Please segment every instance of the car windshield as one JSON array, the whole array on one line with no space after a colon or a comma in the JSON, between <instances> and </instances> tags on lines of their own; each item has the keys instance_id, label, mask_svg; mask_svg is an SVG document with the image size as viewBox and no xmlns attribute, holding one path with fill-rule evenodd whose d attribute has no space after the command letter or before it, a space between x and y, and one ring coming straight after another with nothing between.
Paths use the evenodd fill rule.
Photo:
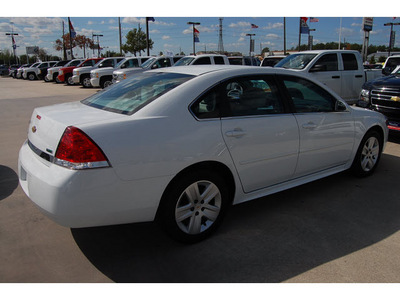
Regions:
<instances>
[{"instance_id":1,"label":"car windshield","mask_svg":"<svg viewBox=\"0 0 400 300\"><path fill-rule=\"evenodd\" d=\"M157 58L151 58L149 59L142 64L141 67L145 69L153 63Z\"/></svg>"},{"instance_id":2,"label":"car windshield","mask_svg":"<svg viewBox=\"0 0 400 300\"><path fill-rule=\"evenodd\" d=\"M182 58L173 65L175 66L185 66L190 64L194 59L194 57L184 57Z\"/></svg>"},{"instance_id":3,"label":"car windshield","mask_svg":"<svg viewBox=\"0 0 400 300\"><path fill-rule=\"evenodd\" d=\"M278 67L292 69L304 69L309 63L317 54L304 54L298 53L300 54L292 54L285 58L275 65L275 67Z\"/></svg>"},{"instance_id":4,"label":"car windshield","mask_svg":"<svg viewBox=\"0 0 400 300\"><path fill-rule=\"evenodd\" d=\"M131 115L152 101L186 81L194 77L192 75L172 73L145 73L133 77L94 95L86 99L81 101L84 104L101 109L122 114Z\"/></svg>"},{"instance_id":5,"label":"car windshield","mask_svg":"<svg viewBox=\"0 0 400 300\"><path fill-rule=\"evenodd\" d=\"M115 67L116 69L120 67L123 63L124 63L129 59L124 58L126 59L124 59L117 63Z\"/></svg>"}]
</instances>

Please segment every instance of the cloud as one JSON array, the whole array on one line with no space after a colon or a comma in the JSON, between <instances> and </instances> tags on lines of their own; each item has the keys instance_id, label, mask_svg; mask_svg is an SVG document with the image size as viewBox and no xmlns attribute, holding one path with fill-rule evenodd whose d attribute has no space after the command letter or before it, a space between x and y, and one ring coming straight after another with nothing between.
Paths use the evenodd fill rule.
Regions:
<instances>
[{"instance_id":1,"label":"cloud","mask_svg":"<svg viewBox=\"0 0 400 300\"><path fill-rule=\"evenodd\" d=\"M246 28L251 27L251 23L247 22L239 22L235 23L232 23L228 26L231 28L246 27L248 27Z\"/></svg>"},{"instance_id":2,"label":"cloud","mask_svg":"<svg viewBox=\"0 0 400 300\"><path fill-rule=\"evenodd\" d=\"M170 39L170 36L165 35L163 36L162 37L163 40L166 40Z\"/></svg>"},{"instance_id":3,"label":"cloud","mask_svg":"<svg viewBox=\"0 0 400 300\"><path fill-rule=\"evenodd\" d=\"M276 39L280 38L280 36L276 34L267 34L266 36L267 38Z\"/></svg>"},{"instance_id":4,"label":"cloud","mask_svg":"<svg viewBox=\"0 0 400 300\"><path fill-rule=\"evenodd\" d=\"M265 29L269 30L274 29L280 29L284 27L284 24L279 22L277 23L268 23L268 26L262 28Z\"/></svg>"}]
</instances>

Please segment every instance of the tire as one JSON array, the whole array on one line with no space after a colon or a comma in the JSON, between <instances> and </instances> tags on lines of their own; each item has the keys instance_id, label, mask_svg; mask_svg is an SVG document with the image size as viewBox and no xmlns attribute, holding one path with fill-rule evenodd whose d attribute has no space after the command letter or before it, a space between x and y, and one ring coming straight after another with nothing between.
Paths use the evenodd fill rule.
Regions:
<instances>
[{"instance_id":1,"label":"tire","mask_svg":"<svg viewBox=\"0 0 400 300\"><path fill-rule=\"evenodd\" d=\"M67 74L66 76L65 74L65 81L67 84L68 85L72 85L76 84L74 82L71 74Z\"/></svg>"},{"instance_id":2,"label":"tire","mask_svg":"<svg viewBox=\"0 0 400 300\"><path fill-rule=\"evenodd\" d=\"M91 88L92 86L90 80L90 76L84 76L86 77L82 78L82 84L84 88Z\"/></svg>"},{"instance_id":3,"label":"tire","mask_svg":"<svg viewBox=\"0 0 400 300\"><path fill-rule=\"evenodd\" d=\"M51 81L47 78L47 74L44 78L45 83L46 82L50 82Z\"/></svg>"},{"instance_id":4,"label":"tire","mask_svg":"<svg viewBox=\"0 0 400 300\"><path fill-rule=\"evenodd\" d=\"M165 192L159 208L158 220L167 233L175 240L185 243L196 243L210 236L218 227L221 223L230 202L228 187L223 178L216 173L205 170L198 170L200 171L191 172L177 178Z\"/></svg>"},{"instance_id":5,"label":"tire","mask_svg":"<svg viewBox=\"0 0 400 300\"><path fill-rule=\"evenodd\" d=\"M376 168L379 162L381 155L383 146L382 137L379 133L374 130L367 132L361 142L352 165L351 170L356 176L360 177L364 177L368 176L372 174Z\"/></svg>"},{"instance_id":6,"label":"tire","mask_svg":"<svg viewBox=\"0 0 400 300\"><path fill-rule=\"evenodd\" d=\"M28 77L28 79L32 81L36 79L36 77L34 73L29 73L27 77Z\"/></svg>"},{"instance_id":7,"label":"tire","mask_svg":"<svg viewBox=\"0 0 400 300\"><path fill-rule=\"evenodd\" d=\"M100 83L100 87L103 89L108 87L112 85L112 79L105 78L107 79L102 79Z\"/></svg>"}]
</instances>

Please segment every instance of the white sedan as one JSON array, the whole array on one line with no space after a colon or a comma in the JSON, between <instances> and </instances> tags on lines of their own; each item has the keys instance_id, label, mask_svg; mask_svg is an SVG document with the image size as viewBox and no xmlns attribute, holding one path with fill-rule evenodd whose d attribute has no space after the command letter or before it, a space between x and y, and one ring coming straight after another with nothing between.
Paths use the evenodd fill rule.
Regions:
<instances>
[{"instance_id":1,"label":"white sedan","mask_svg":"<svg viewBox=\"0 0 400 300\"><path fill-rule=\"evenodd\" d=\"M287 70L280 69L217 65L213 66L177 67L144 72L79 102L36 108L30 121L28 138L19 152L19 177L21 186L30 199L50 218L62 225L74 228L158 220L173 238L186 242L197 242L207 237L218 227L229 205L247 201L290 188L349 169L359 176L369 175L375 170L388 137L385 117L380 113L348 106L342 99L322 84Z\"/></svg>"}]
</instances>

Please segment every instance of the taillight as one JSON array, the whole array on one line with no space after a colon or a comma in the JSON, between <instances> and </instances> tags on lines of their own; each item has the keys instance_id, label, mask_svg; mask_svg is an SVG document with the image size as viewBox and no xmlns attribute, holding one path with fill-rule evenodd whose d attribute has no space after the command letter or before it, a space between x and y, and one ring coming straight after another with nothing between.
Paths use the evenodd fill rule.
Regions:
<instances>
[{"instance_id":1,"label":"taillight","mask_svg":"<svg viewBox=\"0 0 400 300\"><path fill-rule=\"evenodd\" d=\"M87 136L84 132L77 128L69 125L64 132L56 151L54 162L61 166L72 169L87 169L94 168L109 167L110 165L106 156L91 138Z\"/></svg>"}]
</instances>

